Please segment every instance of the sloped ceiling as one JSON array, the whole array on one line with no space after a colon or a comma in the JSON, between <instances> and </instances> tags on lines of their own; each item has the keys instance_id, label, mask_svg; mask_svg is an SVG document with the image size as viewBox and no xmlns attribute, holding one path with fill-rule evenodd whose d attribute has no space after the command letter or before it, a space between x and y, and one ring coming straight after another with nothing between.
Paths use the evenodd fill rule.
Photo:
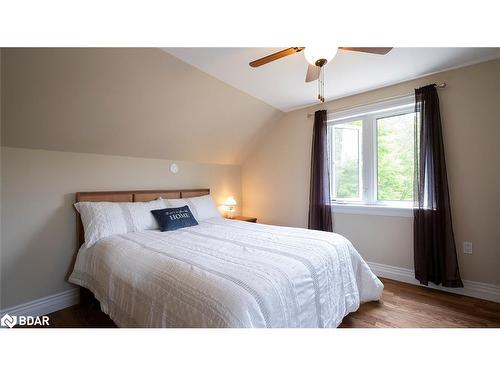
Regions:
<instances>
[{"instance_id":1,"label":"sloped ceiling","mask_svg":"<svg viewBox=\"0 0 500 375\"><path fill-rule=\"evenodd\" d=\"M205 73L159 49L139 48L113 49L2 49L2 146L158 158L225 164L240 164L255 140L259 138L265 126L283 114L279 110Z\"/></svg>"},{"instance_id":2,"label":"sloped ceiling","mask_svg":"<svg viewBox=\"0 0 500 375\"><path fill-rule=\"evenodd\" d=\"M283 111L289 111L318 103L317 96L317 81L304 83L307 67L303 52L283 58L257 68L251 68L248 63L256 59L278 51L285 47L276 48L165 48L164 50L221 80L250 94ZM328 101L364 92L414 79L434 73L476 63L500 58L500 48L410 48L396 47L385 56L345 51L340 50L332 61L325 66L325 97Z\"/></svg>"}]
</instances>

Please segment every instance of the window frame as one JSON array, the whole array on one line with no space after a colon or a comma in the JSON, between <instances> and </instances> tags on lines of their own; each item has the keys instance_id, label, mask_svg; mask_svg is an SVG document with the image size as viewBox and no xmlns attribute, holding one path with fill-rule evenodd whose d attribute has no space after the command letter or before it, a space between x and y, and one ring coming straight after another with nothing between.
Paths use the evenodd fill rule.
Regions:
<instances>
[{"instance_id":1,"label":"window frame","mask_svg":"<svg viewBox=\"0 0 500 375\"><path fill-rule=\"evenodd\" d=\"M335 152L334 148L335 142L335 129L354 129L358 131L358 185L359 197L355 198L347 198L343 200L345 201L359 203L363 203L363 178L364 180L363 171L364 172L362 154L363 156L363 123L361 123L361 127L359 130L353 126L339 127L336 126L340 125L347 125L345 121L340 123L332 123L328 125L334 129L328 132L328 141L330 144L328 148L329 155L327 159L330 166L334 169L335 161ZM330 191L332 195L336 190L335 178L333 178L331 173L330 187ZM348 123L359 121L356 119L352 120L349 120Z\"/></svg>"},{"instance_id":2,"label":"window frame","mask_svg":"<svg viewBox=\"0 0 500 375\"><path fill-rule=\"evenodd\" d=\"M378 149L377 120L383 118L414 113L414 94L398 98L345 110L328 113L327 122L331 133L330 126L361 120L361 148L362 152L360 164L362 169L361 174L362 178L360 182L361 194L361 200L335 199L331 201L334 213L346 213L409 217L413 216L413 201L377 201L378 176L377 153ZM328 158L330 167L333 166L331 158L334 157L332 149L330 147ZM331 183L334 183L334 178L331 170Z\"/></svg>"}]
</instances>

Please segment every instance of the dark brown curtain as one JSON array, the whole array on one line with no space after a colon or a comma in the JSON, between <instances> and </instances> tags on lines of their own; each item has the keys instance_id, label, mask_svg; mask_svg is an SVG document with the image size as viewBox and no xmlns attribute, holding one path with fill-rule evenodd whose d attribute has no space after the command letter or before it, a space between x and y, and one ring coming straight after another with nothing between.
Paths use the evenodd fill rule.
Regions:
<instances>
[{"instance_id":1,"label":"dark brown curtain","mask_svg":"<svg viewBox=\"0 0 500 375\"><path fill-rule=\"evenodd\" d=\"M415 89L415 109L416 115L415 138L417 154L415 169L414 243L415 276L421 284L428 285L429 281L437 285L441 284L446 287L463 287L459 271L452 222L441 122L438 96L435 84Z\"/></svg>"},{"instance_id":2,"label":"dark brown curtain","mask_svg":"<svg viewBox=\"0 0 500 375\"><path fill-rule=\"evenodd\" d=\"M333 231L330 195L330 181L328 159L329 161L327 134L327 110L315 111L314 127L313 131L311 161L310 195L309 204L309 213L308 228L311 229L327 231Z\"/></svg>"}]
</instances>

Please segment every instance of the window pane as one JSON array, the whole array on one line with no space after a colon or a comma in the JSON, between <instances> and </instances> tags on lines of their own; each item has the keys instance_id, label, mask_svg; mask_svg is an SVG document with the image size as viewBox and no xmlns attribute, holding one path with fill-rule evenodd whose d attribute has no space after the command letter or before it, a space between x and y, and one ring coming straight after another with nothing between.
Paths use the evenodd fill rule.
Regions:
<instances>
[{"instance_id":1,"label":"window pane","mask_svg":"<svg viewBox=\"0 0 500 375\"><path fill-rule=\"evenodd\" d=\"M361 120L333 126L333 138L332 142L333 152L333 192L332 197L340 199L360 199L360 173L361 169L360 162L360 154Z\"/></svg>"},{"instance_id":2,"label":"window pane","mask_svg":"<svg viewBox=\"0 0 500 375\"><path fill-rule=\"evenodd\" d=\"M415 113L401 115L377 119L377 199L381 201L413 201L414 140L414 125Z\"/></svg>"}]
</instances>

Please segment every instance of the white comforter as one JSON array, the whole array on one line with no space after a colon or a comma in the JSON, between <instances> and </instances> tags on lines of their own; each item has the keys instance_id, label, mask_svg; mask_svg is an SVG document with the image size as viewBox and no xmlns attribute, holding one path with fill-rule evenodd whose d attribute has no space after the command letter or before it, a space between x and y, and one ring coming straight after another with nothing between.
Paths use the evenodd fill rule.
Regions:
<instances>
[{"instance_id":1,"label":"white comforter","mask_svg":"<svg viewBox=\"0 0 500 375\"><path fill-rule=\"evenodd\" d=\"M105 238L89 248L81 248L70 281L92 291L101 304L101 308L121 327L337 327L345 315L358 309L360 302L380 299L383 286L347 239L338 234L295 228L274 226L215 218L201 222L196 226L170 232L146 231Z\"/></svg>"}]
</instances>

